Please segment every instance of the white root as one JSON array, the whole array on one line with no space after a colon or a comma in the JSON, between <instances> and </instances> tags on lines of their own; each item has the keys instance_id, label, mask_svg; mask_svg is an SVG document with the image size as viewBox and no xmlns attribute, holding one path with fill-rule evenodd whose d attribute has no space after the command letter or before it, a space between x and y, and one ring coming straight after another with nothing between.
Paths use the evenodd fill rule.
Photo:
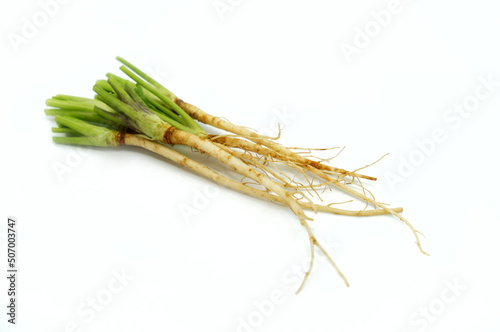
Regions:
<instances>
[{"instance_id":1,"label":"white root","mask_svg":"<svg viewBox=\"0 0 500 332\"><path fill-rule=\"evenodd\" d=\"M251 187L243 183L229 178L216 172L209 168L162 144L137 135L127 134L125 137L125 145L141 147L164 157L190 169L216 182L229 188L257 198L281 204L286 204L278 195L271 194L266 191ZM350 201L339 203L331 203L326 205L316 204L309 202L296 201L300 206L305 209L322 212L348 216L371 216L384 215L390 213L382 209L368 210L350 210L330 207L331 205L351 202ZM401 213L404 208L399 207L389 209L397 213Z\"/></svg>"},{"instance_id":2,"label":"white root","mask_svg":"<svg viewBox=\"0 0 500 332\"><path fill-rule=\"evenodd\" d=\"M350 176L352 173L342 169L329 166L316 161L310 160L271 140L267 137L258 134L246 128L232 124L228 121L213 116L205 112L193 105L185 102L179 99L178 98L175 102L187 113L193 118L201 122L226 131L236 134L253 142L262 145L283 155L283 156L290 157L307 165L310 165L319 169L327 170ZM371 180L377 180L374 177L359 175L360 177Z\"/></svg>"}]
</instances>

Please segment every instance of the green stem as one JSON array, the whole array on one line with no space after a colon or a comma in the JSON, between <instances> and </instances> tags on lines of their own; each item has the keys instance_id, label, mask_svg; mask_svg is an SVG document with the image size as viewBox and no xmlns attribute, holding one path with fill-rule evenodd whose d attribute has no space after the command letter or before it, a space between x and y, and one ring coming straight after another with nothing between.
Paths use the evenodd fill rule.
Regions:
<instances>
[{"instance_id":1,"label":"green stem","mask_svg":"<svg viewBox=\"0 0 500 332\"><path fill-rule=\"evenodd\" d=\"M52 107L61 108L69 110L85 112L93 112L93 109L94 105L88 103L82 102L77 102L65 100L49 99L47 100L46 101L46 105Z\"/></svg>"},{"instance_id":2,"label":"green stem","mask_svg":"<svg viewBox=\"0 0 500 332\"><path fill-rule=\"evenodd\" d=\"M72 135L79 136L81 135L77 132L69 128L67 128L53 127L52 130L53 133L58 133Z\"/></svg>"},{"instance_id":3,"label":"green stem","mask_svg":"<svg viewBox=\"0 0 500 332\"><path fill-rule=\"evenodd\" d=\"M123 102L115 96L110 94L100 87L95 85L94 90L98 95L98 97L115 110L126 117L130 128L142 133L151 138L157 139L162 135L164 128L167 124L147 107L144 103L137 103L134 98L139 98L130 87L127 87L128 93L117 81L110 77L109 82L118 95L128 103ZM131 93L134 96L132 99Z\"/></svg>"},{"instance_id":4,"label":"green stem","mask_svg":"<svg viewBox=\"0 0 500 332\"><path fill-rule=\"evenodd\" d=\"M129 115L127 114L134 111L126 104L120 100L115 96L110 94L106 90L99 86L95 85L93 88L94 92L97 94L101 101L114 110L114 112L118 112L122 114Z\"/></svg>"},{"instance_id":5,"label":"green stem","mask_svg":"<svg viewBox=\"0 0 500 332\"><path fill-rule=\"evenodd\" d=\"M51 103L55 103L62 106L47 105L54 107L64 108L68 109L68 107L65 107L65 102L68 102L67 105L71 105L75 107L79 107L88 111L92 111L94 106L100 107L100 108L110 112L116 112L101 101L93 99L73 96L65 95L56 95L52 99L46 100ZM81 104L75 104L79 102ZM80 110L76 109L74 110Z\"/></svg>"},{"instance_id":6,"label":"green stem","mask_svg":"<svg viewBox=\"0 0 500 332\"><path fill-rule=\"evenodd\" d=\"M177 114L168 109L162 105L158 102L157 98L146 90L149 94L150 96L148 97L141 86L138 86L136 89L137 94L147 103L150 108L154 111L155 109L167 116L173 119L179 123L185 126L188 126L186 120L181 117ZM151 98L152 95L155 98Z\"/></svg>"},{"instance_id":7,"label":"green stem","mask_svg":"<svg viewBox=\"0 0 500 332\"><path fill-rule=\"evenodd\" d=\"M152 93L171 108L179 115L186 120L187 124L192 128L197 135L203 135L207 133L181 108L172 100L170 99L156 87L143 80L143 79L132 72L127 68L124 65L119 68L128 76L136 82L136 83Z\"/></svg>"},{"instance_id":8,"label":"green stem","mask_svg":"<svg viewBox=\"0 0 500 332\"><path fill-rule=\"evenodd\" d=\"M87 121L106 126L114 128L116 127L114 122L107 119L96 113L92 113L84 111L78 111L63 109L45 109L45 114L48 116L68 116L82 120Z\"/></svg>"},{"instance_id":9,"label":"green stem","mask_svg":"<svg viewBox=\"0 0 500 332\"><path fill-rule=\"evenodd\" d=\"M83 120L96 122L100 120L103 120L99 115L85 111L77 111L69 109L63 109L56 108L52 109L45 109L45 114L48 116L69 116Z\"/></svg>"},{"instance_id":10,"label":"green stem","mask_svg":"<svg viewBox=\"0 0 500 332\"><path fill-rule=\"evenodd\" d=\"M81 137L59 136L54 136L53 139L54 142L60 144L78 145L93 146L106 147L111 146L106 140L102 140L100 141L96 140L92 137L87 137L83 136Z\"/></svg>"},{"instance_id":11,"label":"green stem","mask_svg":"<svg viewBox=\"0 0 500 332\"><path fill-rule=\"evenodd\" d=\"M194 135L196 135L196 133L193 129L182 124L171 118L160 112L153 109L151 109L153 113L157 115L160 119L172 126L180 130L188 132Z\"/></svg>"},{"instance_id":12,"label":"green stem","mask_svg":"<svg viewBox=\"0 0 500 332\"><path fill-rule=\"evenodd\" d=\"M99 136L108 133L110 129L98 126L92 125L82 120L73 117L67 116L56 116L55 119L56 122L68 127L85 136Z\"/></svg>"},{"instance_id":13,"label":"green stem","mask_svg":"<svg viewBox=\"0 0 500 332\"><path fill-rule=\"evenodd\" d=\"M108 92L109 93L114 93L114 91L110 84L105 80L100 79L102 80L96 80L96 85L102 88Z\"/></svg>"},{"instance_id":14,"label":"green stem","mask_svg":"<svg viewBox=\"0 0 500 332\"><path fill-rule=\"evenodd\" d=\"M81 137L53 137L54 142L58 143L67 144L89 145L94 146L99 146L103 147L108 146L115 146L119 145L116 140L116 138L118 131L113 130L91 124L81 120L67 116L56 116L55 120L58 124L62 124L82 135Z\"/></svg>"},{"instance_id":15,"label":"green stem","mask_svg":"<svg viewBox=\"0 0 500 332\"><path fill-rule=\"evenodd\" d=\"M108 73L107 75L108 77L108 82L109 84L113 89L116 93L119 99L124 103L130 105L134 103L134 99L132 97L127 91L127 85L123 84L123 85L119 82L116 76Z\"/></svg>"},{"instance_id":16,"label":"green stem","mask_svg":"<svg viewBox=\"0 0 500 332\"><path fill-rule=\"evenodd\" d=\"M135 131L140 132L140 129L131 121L125 116L117 113L114 113L108 112L99 108L100 107L95 107L95 112L100 116L105 119L106 119L111 123L113 123L114 127L113 129L119 130L123 127L131 129Z\"/></svg>"},{"instance_id":17,"label":"green stem","mask_svg":"<svg viewBox=\"0 0 500 332\"><path fill-rule=\"evenodd\" d=\"M116 59L123 64L131 69L141 77L159 90L166 95L169 99L174 100L177 98L176 95L163 86L152 78L138 68L126 60L118 56Z\"/></svg>"}]
</instances>

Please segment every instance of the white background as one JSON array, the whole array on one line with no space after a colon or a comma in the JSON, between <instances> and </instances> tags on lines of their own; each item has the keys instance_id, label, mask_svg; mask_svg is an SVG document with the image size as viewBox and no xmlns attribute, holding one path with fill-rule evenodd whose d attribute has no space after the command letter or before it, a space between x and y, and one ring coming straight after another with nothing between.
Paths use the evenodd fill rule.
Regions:
<instances>
[{"instance_id":1,"label":"white background","mask_svg":"<svg viewBox=\"0 0 500 332\"><path fill-rule=\"evenodd\" d=\"M476 88L484 93L479 77L500 83L499 8L491 1L400 1L397 14L348 60L341 50L342 43L353 45L357 29L376 28L371 12L387 8L389 1L307 1L221 0L232 9L218 13L212 1L70 1L51 8L53 15L45 23L39 1L2 1L0 13L2 78L1 183L0 266L6 271L6 217L17 217L19 237L18 325L6 324L7 282L3 276L0 283L0 331L307 331L500 331L499 278L498 158L500 91L499 85L464 118L445 118L452 106L475 99ZM281 140L285 145L315 147L348 146L333 163L351 169L370 163L389 151L390 155L365 172L380 178L375 184L367 184L379 200L405 209L404 216L428 237L421 241L429 257L420 253L409 230L393 217L352 218L323 214L313 215L312 228L351 282L347 289L332 267L320 257L304 291L294 296L302 265L308 263L308 238L292 213L283 207L234 193L136 148L98 149L84 152L51 142L53 120L44 116L44 100L59 93L92 97L92 84L108 72L119 73L116 55L123 56L150 73L178 95L213 114L261 130L273 130L279 113L286 127ZM205 190L211 193L197 215L187 218L180 212ZM428 141L436 128L447 137L423 155L416 142ZM53 168L64 164L71 170L61 175ZM131 279L120 284L114 275L124 273ZM13 34L26 39L19 45L12 44ZM35 21L40 27L31 32L24 26ZM89 300L98 297L96 309L90 309ZM390 174L400 176L398 184L390 181ZM413 157L412 170L402 168Z\"/></svg>"}]
</instances>

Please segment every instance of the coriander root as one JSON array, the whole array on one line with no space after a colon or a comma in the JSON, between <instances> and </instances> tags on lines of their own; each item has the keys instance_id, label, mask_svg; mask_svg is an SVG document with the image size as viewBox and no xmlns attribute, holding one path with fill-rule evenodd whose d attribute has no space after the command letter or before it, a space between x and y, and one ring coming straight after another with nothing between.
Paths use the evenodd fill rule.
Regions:
<instances>
[{"instance_id":1,"label":"coriander root","mask_svg":"<svg viewBox=\"0 0 500 332\"><path fill-rule=\"evenodd\" d=\"M391 214L407 225L415 237L417 246L425 255L420 242L419 233L401 214L403 208L391 208L375 199L372 193L364 187L362 179L376 181L375 177L357 173L369 165L350 171L328 165L326 159L311 160L314 156L304 155L278 143L277 139L260 135L245 127L235 125L226 120L213 116L182 100L129 62L121 58L116 58L123 64L120 68L131 80L107 73L107 80L97 80L92 90L96 93L94 99L62 95L57 95L47 101L46 114L54 117L58 127L51 130L60 136L54 136L55 143L107 147L136 146L153 152L233 190L271 202L287 206L292 211L306 231L310 250L310 263L297 293L302 289L312 270L316 247L328 260L349 287L347 280L330 255L320 244L309 224L312 219L305 214L304 209L351 216L369 216ZM239 181L220 171L216 171L173 149L177 144L191 147L194 151L207 155L243 178ZM333 204L315 203L312 198L324 201L324 191L341 191L366 205L364 209L353 210L334 208ZM210 132L214 128L226 132L220 135Z\"/></svg>"}]
</instances>

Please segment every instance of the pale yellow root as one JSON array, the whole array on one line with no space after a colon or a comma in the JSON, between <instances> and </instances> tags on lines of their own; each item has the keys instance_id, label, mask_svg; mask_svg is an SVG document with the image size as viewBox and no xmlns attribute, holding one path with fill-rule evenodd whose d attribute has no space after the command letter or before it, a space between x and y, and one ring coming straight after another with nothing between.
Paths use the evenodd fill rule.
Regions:
<instances>
[{"instance_id":1,"label":"pale yellow root","mask_svg":"<svg viewBox=\"0 0 500 332\"><path fill-rule=\"evenodd\" d=\"M348 287L349 285L345 277L328 253L318 243L307 222L308 217L303 212L302 207L297 200L275 182L251 168L240 159L225 151L208 140L188 133L171 128L165 135L165 142L171 144L181 144L190 146L219 160L241 174L252 179L263 186L268 190L275 193L278 197L279 202L288 205L292 211L296 214L308 234L311 250L311 259L308 271L305 273L303 281L297 292L298 293L303 287L312 269L314 261L314 246L318 247L322 253L326 256L332 265L343 279ZM406 223L412 230L416 237L417 243L421 251L425 253L422 249L416 231L410 224L395 211L352 189L343 184L338 180L330 177L323 172L309 165L308 170L343 190L379 207L387 213L393 214ZM180 163L186 165L190 163L187 157L183 156L179 160ZM145 146L148 139L139 144L134 144L130 140L126 143L133 145ZM220 176L213 177L230 185L232 185ZM160 149L157 147L151 150L158 153ZM258 196L264 198L265 194L262 191ZM314 204L309 203L312 209L317 209ZM245 188L244 192L249 192Z\"/></svg>"},{"instance_id":2,"label":"pale yellow root","mask_svg":"<svg viewBox=\"0 0 500 332\"><path fill-rule=\"evenodd\" d=\"M218 173L209 168L162 144L136 135L126 134L124 140L124 145L137 146L148 150L164 157L190 169L216 182L229 188L257 198L280 204L285 204L284 200L278 196L262 190L250 187L242 183L229 178ZM307 202L296 201L300 206L305 209L341 215L352 216L372 216L388 214L386 210L381 209L371 210L349 210L336 208L326 205L315 204ZM391 208L394 212L399 213L403 211L403 207Z\"/></svg>"},{"instance_id":3,"label":"pale yellow root","mask_svg":"<svg viewBox=\"0 0 500 332\"><path fill-rule=\"evenodd\" d=\"M350 175L351 173L345 170L325 165L319 162L308 159L275 142L272 141L246 128L232 124L228 121L213 116L203 111L195 106L185 102L177 98L175 101L181 108L193 118L201 122L229 132L239 135L256 143L267 147L285 156L291 157L307 165L309 165L318 169L333 171L343 174ZM373 177L367 176L364 178L371 180L377 180Z\"/></svg>"},{"instance_id":4,"label":"pale yellow root","mask_svg":"<svg viewBox=\"0 0 500 332\"><path fill-rule=\"evenodd\" d=\"M295 161L299 161L307 170L321 178L328 181L338 188L360 199L393 215L403 222L410 228L414 235L418 246L421 252L428 255L422 248L419 238L418 233L410 223L398 213L372 198L349 187L338 179L333 178L325 172L331 171L344 174L348 176L353 174L344 170L333 168L329 168L319 162L313 161L303 157L281 145L261 136L250 130L233 124L225 120L213 116L204 112L193 105L186 103L177 98L176 103L195 119L199 121L238 135L255 143L264 146L285 156L293 158ZM285 193L284 198L286 203L298 216L302 224L308 232L311 246L311 265L304 279L307 279L312 267L314 251L315 239L303 216L298 214L292 205L291 207ZM271 189L280 197L284 195ZM353 179L359 178L359 176L353 175ZM365 188L361 185L363 192L365 192ZM341 274L338 268L337 271Z\"/></svg>"},{"instance_id":5,"label":"pale yellow root","mask_svg":"<svg viewBox=\"0 0 500 332\"><path fill-rule=\"evenodd\" d=\"M317 168L335 173L344 176L354 176L370 180L376 180L376 178L369 176L352 172L322 164L318 162L310 160L299 155L300 154L290 155L285 155L277 151L256 143L237 138L222 135L212 137L211 139L216 142L231 147L253 152L265 156L271 157L278 160L287 161L295 161L301 164L311 165ZM301 157L298 159L295 157L297 156Z\"/></svg>"},{"instance_id":6,"label":"pale yellow root","mask_svg":"<svg viewBox=\"0 0 500 332\"><path fill-rule=\"evenodd\" d=\"M395 216L409 227L413 234L416 240L416 243L422 253L426 255L430 255L422 249L418 233L422 234L413 227L409 221L402 217L399 213L395 212L383 204L379 202L375 201L375 199L369 197L349 187L342 183L337 179L329 177L323 173L312 167L309 167L308 170L320 177L331 182L335 186L340 189L373 205L382 209Z\"/></svg>"},{"instance_id":7,"label":"pale yellow root","mask_svg":"<svg viewBox=\"0 0 500 332\"><path fill-rule=\"evenodd\" d=\"M308 270L307 270L304 278L303 279L301 284L296 292L297 295L302 289L308 276L309 276L312 270L313 266L314 254L314 250L313 245L317 246L320 251L324 254L332 265L337 271L341 277L344 281L347 287L349 287L350 286L348 282L346 277L344 275L340 270L337 265L324 249L317 241L315 238L310 238L311 246L310 244L311 250L311 262L310 262Z\"/></svg>"},{"instance_id":8,"label":"pale yellow root","mask_svg":"<svg viewBox=\"0 0 500 332\"><path fill-rule=\"evenodd\" d=\"M309 227L306 220L313 220L306 216L302 208L293 197L289 193L276 183L267 177L253 169L238 158L218 147L214 143L207 139L202 138L174 128L165 135L165 143L187 145L192 147L217 159L241 174L257 182L280 197L299 219L302 226L304 226L308 234L311 245L312 247L316 241L316 238ZM336 265L334 266L341 277L343 277L347 285L347 281ZM332 260L328 253L323 253ZM307 273L303 279L307 279L308 275ZM313 256L310 260L313 261Z\"/></svg>"},{"instance_id":9,"label":"pale yellow root","mask_svg":"<svg viewBox=\"0 0 500 332\"><path fill-rule=\"evenodd\" d=\"M255 181L280 197L283 201L299 219L300 223L307 231L311 247L311 252L314 253L313 247L317 241L306 220L313 220L306 216L302 208L289 192L280 187L279 185L262 174L259 173L236 157L218 147L211 141L171 127L165 132L164 143L171 144L178 144L190 146L217 159L226 165L232 168L239 173ZM123 142L127 142L132 145L133 141L129 136L125 135ZM345 281L348 286L347 281L336 265L333 265L339 274ZM323 250L322 252L328 257L329 261L333 261L327 252ZM309 272L304 277L304 283L309 274ZM313 255L311 258L311 264L313 264ZM319 245L320 251L322 248Z\"/></svg>"}]
</instances>

